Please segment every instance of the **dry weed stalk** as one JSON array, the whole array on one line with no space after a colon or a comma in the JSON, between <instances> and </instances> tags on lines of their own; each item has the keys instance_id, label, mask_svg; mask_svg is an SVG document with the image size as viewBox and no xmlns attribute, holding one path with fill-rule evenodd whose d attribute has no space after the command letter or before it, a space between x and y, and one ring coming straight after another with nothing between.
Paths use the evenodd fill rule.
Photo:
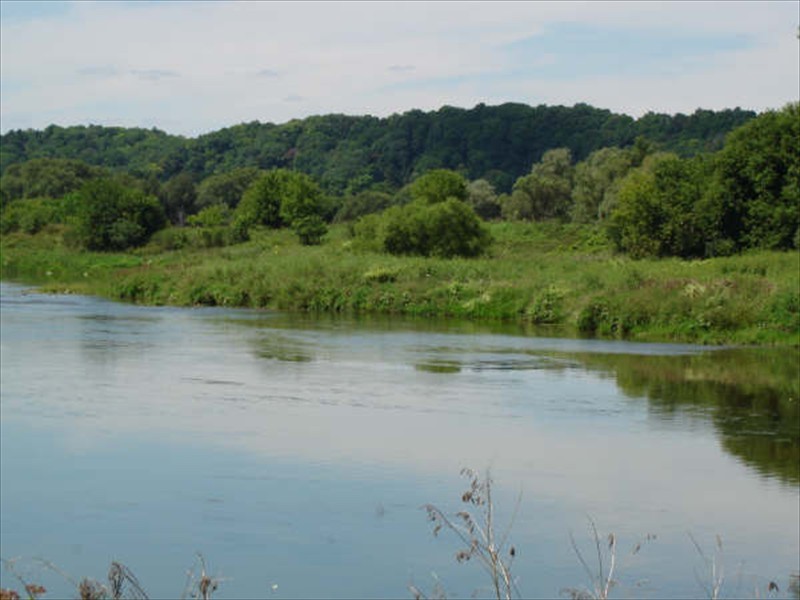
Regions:
<instances>
[{"instance_id":1,"label":"dry weed stalk","mask_svg":"<svg viewBox=\"0 0 800 600\"><path fill-rule=\"evenodd\" d=\"M112 562L108 573L108 586L98 581L88 578L83 578L79 582L52 563L43 559L34 559L35 562L56 573L70 583L74 588L80 600L149 600L147 595L130 569L118 562ZM39 585L28 583L13 566L15 561L2 559L4 565L24 587L29 600L36 600L46 592L45 588ZM18 600L19 596L14 590L2 590L6 595L0 596L0 600Z\"/></svg>"},{"instance_id":2,"label":"dry weed stalk","mask_svg":"<svg viewBox=\"0 0 800 600\"><path fill-rule=\"evenodd\" d=\"M513 595L521 597L514 577L511 572L511 566L517 553L513 545L506 550L506 545L520 505L521 495L518 499L512 518L502 536L498 538L495 531L495 519L492 495L492 481L488 472L483 479L472 469L464 468L460 474L470 479L470 488L463 493L461 500L479 513L477 517L468 510L462 510L452 519L432 503L424 506L430 521L434 523L433 533L437 536L443 527L449 529L457 535L465 547L456 553L456 560L460 563L468 561L474 557L486 572L490 579L494 596L499 600L510 600ZM408 586L416 598L426 598L415 586Z\"/></svg>"},{"instance_id":3,"label":"dry weed stalk","mask_svg":"<svg viewBox=\"0 0 800 600\"><path fill-rule=\"evenodd\" d=\"M721 538L718 534L716 537L716 549L714 553L711 557L706 556L698 542L690 532L688 532L689 537L698 553L703 560L709 570L710 586L705 579L700 577L695 569L695 576L698 582L704 589L709 600L719 600L722 587L724 581L724 564L722 558L723 547Z\"/></svg>"},{"instance_id":4,"label":"dry weed stalk","mask_svg":"<svg viewBox=\"0 0 800 600\"><path fill-rule=\"evenodd\" d=\"M593 571L585 559L576 542L574 536L570 532L570 539L572 548L592 583L592 589L580 588L567 588L561 591L566 594L573 600L607 600L610 596L611 590L618 583L614 576L617 565L617 539L615 533L610 533L606 538L608 561L606 566L603 559L603 543L593 520L589 518L590 533L593 539L597 560L597 572ZM635 544L631 551L631 555L637 554L645 543L656 539L655 534L647 534L644 538Z\"/></svg>"},{"instance_id":5,"label":"dry weed stalk","mask_svg":"<svg viewBox=\"0 0 800 600\"><path fill-rule=\"evenodd\" d=\"M216 591L221 580L218 578L208 575L204 558L199 552L196 559L200 566L200 572L197 578L192 568L187 573L187 582L180 600L185 600L188 598L195 600L211 600L213 592Z\"/></svg>"},{"instance_id":6,"label":"dry weed stalk","mask_svg":"<svg viewBox=\"0 0 800 600\"><path fill-rule=\"evenodd\" d=\"M26 593L29 600L36 600L47 591L43 586L28 581L19 573L14 564L20 559L0 559L5 569L11 573L13 577L19 581ZM19 600L20 596L15 590L7 589L0 589L0 600Z\"/></svg>"}]
</instances>

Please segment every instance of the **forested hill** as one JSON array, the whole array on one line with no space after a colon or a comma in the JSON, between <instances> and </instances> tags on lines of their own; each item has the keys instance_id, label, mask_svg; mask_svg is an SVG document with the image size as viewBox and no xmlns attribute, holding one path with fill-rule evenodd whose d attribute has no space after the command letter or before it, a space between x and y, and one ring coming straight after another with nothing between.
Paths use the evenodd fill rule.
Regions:
<instances>
[{"instance_id":1,"label":"forested hill","mask_svg":"<svg viewBox=\"0 0 800 600\"><path fill-rule=\"evenodd\" d=\"M415 110L385 118L337 115L314 116L279 125L255 122L233 126L194 138L175 136L153 129L96 126L48 127L43 130L15 130L0 136L0 173L13 164L44 157L70 158L165 181L182 172L189 172L197 182L212 174L247 166L264 168L290 167L313 176L331 194L357 191L382 182L395 190L425 171L436 168L456 169L470 179L485 178L500 191L508 191L519 176L526 174L547 149L568 147L576 161L605 146L630 146L639 135L664 148L685 156L721 148L726 133L754 117L756 113L737 108L719 111L697 110L691 115L647 114L638 119L579 103L572 107L507 103L499 106L478 105L471 109L446 107L430 112Z\"/></svg>"}]
</instances>

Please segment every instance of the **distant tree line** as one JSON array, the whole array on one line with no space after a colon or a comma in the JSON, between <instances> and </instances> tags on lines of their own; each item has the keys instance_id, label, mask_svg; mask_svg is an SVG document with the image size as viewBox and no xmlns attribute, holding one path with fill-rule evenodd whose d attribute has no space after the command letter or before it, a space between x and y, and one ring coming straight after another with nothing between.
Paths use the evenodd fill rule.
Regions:
<instances>
[{"instance_id":1,"label":"distant tree line","mask_svg":"<svg viewBox=\"0 0 800 600\"><path fill-rule=\"evenodd\" d=\"M241 168L268 170L282 167L311 175L328 195L353 194L380 185L395 191L429 170L442 168L456 171L469 180L486 179L500 192L506 192L549 149L566 147L577 162L603 147L628 147L641 135L663 150L686 156L719 149L727 132L753 118L756 113L736 108L720 111L698 110L690 115L647 114L638 119L583 104L567 107L508 103L498 106L478 105L471 109L446 107L430 112L414 110L384 118L336 115L316 116L281 124L253 122L229 127L194 138L175 136L153 129L89 126L60 127L53 125L43 130L14 130L0 136L0 175L12 165L38 158L69 158L163 183L184 172L196 182Z\"/></svg>"},{"instance_id":2,"label":"distant tree line","mask_svg":"<svg viewBox=\"0 0 800 600\"><path fill-rule=\"evenodd\" d=\"M253 228L291 227L303 244L321 244L330 222L348 222L356 249L428 256L477 256L492 243L485 220L556 220L598 224L618 249L635 257L679 256L687 258L725 255L750 248L789 249L800 244L800 107L797 103L753 117L743 111L697 111L692 117L648 115L636 121L583 105L571 109L504 105L495 109L479 106L471 111L444 108L436 113L413 112L384 119L384 131L373 144L357 144L380 120L364 117L315 117L281 126L243 125L188 141L145 169L93 165L75 158L36 158L8 165L0 178L1 232L36 232L51 223L66 224L77 243L94 250L122 249L144 243L155 233L166 249L190 244L223 245L247 240ZM419 140L419 153L406 153L406 162L390 162L401 169L389 179L380 174L381 154L373 152L400 121L419 124L395 140L414 147ZM255 141L244 143L231 133L262 132L265 152L279 152L264 141L286 135L289 149L277 163L256 167L235 159L244 148L259 148ZM539 129L529 130L528 154L535 156L516 177L509 165L519 158L513 148L532 115L539 115ZM468 123L486 113L497 117L494 128L470 130ZM356 177L343 176L366 151L368 169ZM573 122L553 120L555 115L583 116L584 136ZM503 118L516 111L521 116L516 126L503 128ZM505 137L508 153L491 148L496 136ZM181 166L164 180L165 167L181 156ZM3 137L4 159L7 140L38 132L12 132ZM160 133L148 132L137 140L155 152L149 140ZM538 151L541 138L563 142ZM639 127L649 133L628 139ZM203 170L191 167L203 155ZM595 148L598 138L612 141ZM480 152L477 139L487 142Z\"/></svg>"}]
</instances>

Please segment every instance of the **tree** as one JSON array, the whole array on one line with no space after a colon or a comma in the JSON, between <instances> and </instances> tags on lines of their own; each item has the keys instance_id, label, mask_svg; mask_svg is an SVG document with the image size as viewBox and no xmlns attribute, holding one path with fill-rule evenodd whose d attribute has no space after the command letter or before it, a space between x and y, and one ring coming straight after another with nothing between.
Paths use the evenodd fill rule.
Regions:
<instances>
[{"instance_id":1,"label":"tree","mask_svg":"<svg viewBox=\"0 0 800 600\"><path fill-rule=\"evenodd\" d=\"M618 148L604 148L591 153L585 161L579 163L575 166L571 216L573 221L584 223L592 222L604 216L601 212L601 205L606 212L613 203L612 197L620 181L632 166L633 160L630 150L625 150Z\"/></svg>"},{"instance_id":2,"label":"tree","mask_svg":"<svg viewBox=\"0 0 800 600\"><path fill-rule=\"evenodd\" d=\"M203 208L216 204L224 204L233 210L239 204L245 191L262 172L256 167L242 167L227 172L209 176L200 183L197 190L197 207Z\"/></svg>"},{"instance_id":3,"label":"tree","mask_svg":"<svg viewBox=\"0 0 800 600\"><path fill-rule=\"evenodd\" d=\"M196 190L192 176L188 173L184 171L174 176L163 186L162 195L162 199L167 215L172 222L183 227L187 216L194 213L197 196Z\"/></svg>"},{"instance_id":4,"label":"tree","mask_svg":"<svg viewBox=\"0 0 800 600\"><path fill-rule=\"evenodd\" d=\"M469 183L467 187L467 202L480 217L486 220L494 219L500 217L501 208L494 188L490 182L484 179L479 179Z\"/></svg>"},{"instance_id":5,"label":"tree","mask_svg":"<svg viewBox=\"0 0 800 600\"><path fill-rule=\"evenodd\" d=\"M313 244L320 243L322 237L327 230L322 215L326 207L324 197L320 188L312 178L305 174L284 169L274 169L263 174L247 189L236 211L235 223L240 227L260 225L274 228L289 225L298 235L302 244Z\"/></svg>"},{"instance_id":6,"label":"tree","mask_svg":"<svg viewBox=\"0 0 800 600\"><path fill-rule=\"evenodd\" d=\"M431 205L419 200L407 205L392 207L384 213L384 236L383 245L385 250L393 254L407 254L450 258L455 256L472 257L482 254L491 242L491 236L481 220L467 204L455 198L451 198Z\"/></svg>"},{"instance_id":7,"label":"tree","mask_svg":"<svg viewBox=\"0 0 800 600\"><path fill-rule=\"evenodd\" d=\"M571 152L566 148L551 149L543 155L541 162L534 164L529 175L519 178L514 185L510 200L503 208L503 216L506 218L532 220L541 220L566 217L570 208L573 173L574 169L571 163Z\"/></svg>"},{"instance_id":8,"label":"tree","mask_svg":"<svg viewBox=\"0 0 800 600\"><path fill-rule=\"evenodd\" d=\"M81 161L61 158L38 158L19 164L11 165L5 172L0 180L0 206L4 206L13 200L25 198L60 198L66 194L77 190L88 180L109 174L105 169L91 166Z\"/></svg>"},{"instance_id":9,"label":"tree","mask_svg":"<svg viewBox=\"0 0 800 600\"><path fill-rule=\"evenodd\" d=\"M258 225L274 228L284 225L280 213L281 203L284 193L283 189L287 171L283 170L271 170L262 174L248 187L236 209L236 220L248 227Z\"/></svg>"},{"instance_id":10,"label":"tree","mask_svg":"<svg viewBox=\"0 0 800 600\"><path fill-rule=\"evenodd\" d=\"M797 231L800 227L800 109L800 103L791 103L779 111L767 111L729 134L722 151L718 152L714 201L720 212L721 237L732 240L738 247L791 248Z\"/></svg>"},{"instance_id":11,"label":"tree","mask_svg":"<svg viewBox=\"0 0 800 600\"><path fill-rule=\"evenodd\" d=\"M153 233L163 227L166 221L162 206L155 197L147 195L139 189L127 187L114 179L105 178L87 181L78 193L77 225L77 237L86 248L92 250L122 250L145 243Z\"/></svg>"},{"instance_id":12,"label":"tree","mask_svg":"<svg viewBox=\"0 0 800 600\"><path fill-rule=\"evenodd\" d=\"M467 183L464 177L453 171L445 169L435 169L425 173L412 182L410 191L413 199L423 201L429 204L445 201L450 198L455 198L462 201L467 199Z\"/></svg>"},{"instance_id":13,"label":"tree","mask_svg":"<svg viewBox=\"0 0 800 600\"><path fill-rule=\"evenodd\" d=\"M392 195L382 191L370 189L359 192L356 194L347 196L336 214L333 220L340 223L354 220L365 215L382 211L389 207L393 201Z\"/></svg>"},{"instance_id":14,"label":"tree","mask_svg":"<svg viewBox=\"0 0 800 600\"><path fill-rule=\"evenodd\" d=\"M715 218L714 212L701 210L704 205L703 200L708 192L712 161L703 155L688 160L667 154L632 171L622 182L619 189L617 206L608 223L609 235L618 248L637 258L648 256L662 256L699 257L706 255L708 242L714 237L713 225Z\"/></svg>"}]
</instances>

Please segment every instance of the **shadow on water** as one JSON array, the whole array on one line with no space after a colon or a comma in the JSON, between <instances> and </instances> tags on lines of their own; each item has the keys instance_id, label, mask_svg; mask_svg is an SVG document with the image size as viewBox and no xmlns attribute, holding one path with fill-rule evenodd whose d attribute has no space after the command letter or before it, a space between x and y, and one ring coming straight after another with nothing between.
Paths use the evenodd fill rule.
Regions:
<instances>
[{"instance_id":1,"label":"shadow on water","mask_svg":"<svg viewBox=\"0 0 800 600\"><path fill-rule=\"evenodd\" d=\"M800 484L800 350L784 349L731 349L692 355L654 356L608 354L590 354L570 355L589 369L613 374L621 391L629 397L645 397L649 400L651 412L656 418L666 421L689 418L710 419L718 433L723 449L762 475L777 478L785 483Z\"/></svg>"},{"instance_id":2,"label":"shadow on water","mask_svg":"<svg viewBox=\"0 0 800 600\"><path fill-rule=\"evenodd\" d=\"M261 336L253 342L255 355L262 359L273 360L284 362L309 362L313 359L314 349L310 345L301 341L288 336L281 335L271 332L270 334Z\"/></svg>"},{"instance_id":3,"label":"shadow on water","mask_svg":"<svg viewBox=\"0 0 800 600\"><path fill-rule=\"evenodd\" d=\"M262 358L288 362L308 362L344 344L351 352L356 335L382 333L397 334L422 333L427 336L423 345L418 345L421 338L411 336L406 342L394 341L406 351L391 357L412 367L416 371L452 377L484 371L561 371L583 369L614 378L621 392L631 398L648 398L650 415L663 423L687 424L694 420L713 424L724 450L761 475L795 485L800 484L800 348L737 348L712 350L668 344L633 344L622 342L531 337L515 328L482 324L385 318L348 319L256 313L232 321L261 331L254 352Z\"/></svg>"}]
</instances>

